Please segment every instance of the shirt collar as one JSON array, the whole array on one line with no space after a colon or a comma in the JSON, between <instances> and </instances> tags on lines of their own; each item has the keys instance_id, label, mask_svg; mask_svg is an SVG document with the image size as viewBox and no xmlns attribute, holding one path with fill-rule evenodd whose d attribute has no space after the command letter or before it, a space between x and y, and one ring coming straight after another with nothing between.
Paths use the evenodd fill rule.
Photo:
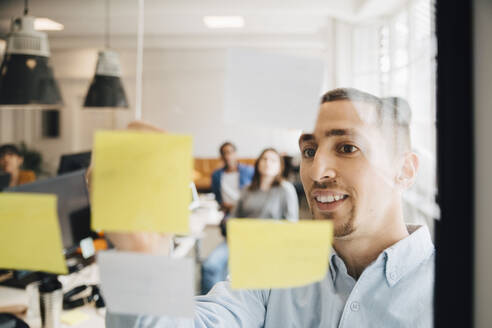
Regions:
<instances>
[{"instance_id":1,"label":"shirt collar","mask_svg":"<svg viewBox=\"0 0 492 328\"><path fill-rule=\"evenodd\" d=\"M434 252L434 246L432 242L428 228L425 226L407 225L409 236L401 240L385 250L384 251L386 261L385 270L385 274L388 284L391 286L395 285L400 279L419 266L424 261L430 257Z\"/></svg>"},{"instance_id":2,"label":"shirt collar","mask_svg":"<svg viewBox=\"0 0 492 328\"><path fill-rule=\"evenodd\" d=\"M385 276L388 283L391 286L395 285L400 279L417 267L425 260L434 253L434 247L427 226L411 225L407 225L409 236L401 240L385 250L376 261L383 257L385 261ZM339 270L346 270L343 260L338 256L334 248L332 248L329 261L329 269L334 282Z\"/></svg>"},{"instance_id":3,"label":"shirt collar","mask_svg":"<svg viewBox=\"0 0 492 328\"><path fill-rule=\"evenodd\" d=\"M333 281L335 281L338 272L342 269L343 273L348 274L347 271L346 267L343 261L338 255L335 249L332 246L329 262L329 268L332 278Z\"/></svg>"}]
</instances>

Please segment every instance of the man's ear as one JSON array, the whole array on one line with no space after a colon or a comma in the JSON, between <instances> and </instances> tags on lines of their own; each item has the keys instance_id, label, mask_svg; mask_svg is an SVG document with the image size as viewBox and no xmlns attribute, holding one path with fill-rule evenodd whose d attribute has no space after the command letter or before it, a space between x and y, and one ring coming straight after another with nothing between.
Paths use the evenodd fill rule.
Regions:
<instances>
[{"instance_id":1,"label":"man's ear","mask_svg":"<svg viewBox=\"0 0 492 328\"><path fill-rule=\"evenodd\" d=\"M396 183L403 189L408 189L413 185L416 178L419 166L419 160L418 155L412 152L406 152L403 156L400 168L399 174L396 178Z\"/></svg>"}]
</instances>

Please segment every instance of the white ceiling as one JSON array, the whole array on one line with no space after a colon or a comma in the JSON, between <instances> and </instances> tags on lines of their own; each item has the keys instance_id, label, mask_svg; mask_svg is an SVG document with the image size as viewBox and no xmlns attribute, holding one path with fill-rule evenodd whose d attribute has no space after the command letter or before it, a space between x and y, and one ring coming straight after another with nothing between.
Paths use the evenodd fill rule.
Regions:
<instances>
[{"instance_id":1,"label":"white ceiling","mask_svg":"<svg viewBox=\"0 0 492 328\"><path fill-rule=\"evenodd\" d=\"M383 15L403 4L405 0L237 0L145 0L145 34L146 40L154 38L178 38L223 37L227 38L262 37L314 37L321 31L330 17L352 22L370 17ZM31 16L47 17L65 25L64 31L48 32L50 40L58 39L65 40L104 38L106 0L31 0L29 4ZM110 31L112 39L135 36L137 29L137 18L138 0L110 0ZM205 27L202 20L204 15L242 15L245 20L245 27L241 29L219 30L211 30ZM23 15L23 0L0 0L0 36L5 37L8 31L11 17Z\"/></svg>"}]
</instances>

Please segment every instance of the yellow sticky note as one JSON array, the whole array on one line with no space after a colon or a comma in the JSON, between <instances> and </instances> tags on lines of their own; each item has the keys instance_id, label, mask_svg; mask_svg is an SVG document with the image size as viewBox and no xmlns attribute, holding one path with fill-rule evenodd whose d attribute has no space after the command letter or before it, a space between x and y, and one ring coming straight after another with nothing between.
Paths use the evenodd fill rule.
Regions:
<instances>
[{"instance_id":1,"label":"yellow sticky note","mask_svg":"<svg viewBox=\"0 0 492 328\"><path fill-rule=\"evenodd\" d=\"M77 325L89 319L89 315L79 310L71 310L69 311L65 311L61 316L61 322L70 326Z\"/></svg>"},{"instance_id":2,"label":"yellow sticky note","mask_svg":"<svg viewBox=\"0 0 492 328\"><path fill-rule=\"evenodd\" d=\"M332 221L302 221L294 223L290 222L260 219L231 219L227 224L227 235L229 250L229 266L231 281L231 287L235 289L250 288L255 289L296 287L322 280L326 274L329 262L329 257L333 235Z\"/></svg>"},{"instance_id":3,"label":"yellow sticky note","mask_svg":"<svg viewBox=\"0 0 492 328\"><path fill-rule=\"evenodd\" d=\"M117 231L149 231L186 234L189 230L189 205L191 201L190 181L193 166L192 157L192 136L183 136L158 133L148 133L124 131L102 131L95 134L93 154L92 193L92 228L96 230Z\"/></svg>"},{"instance_id":4,"label":"yellow sticky note","mask_svg":"<svg viewBox=\"0 0 492 328\"><path fill-rule=\"evenodd\" d=\"M67 274L66 262L63 253L61 236L57 213L57 195L21 193L0 193L0 268L39 271Z\"/></svg>"}]
</instances>

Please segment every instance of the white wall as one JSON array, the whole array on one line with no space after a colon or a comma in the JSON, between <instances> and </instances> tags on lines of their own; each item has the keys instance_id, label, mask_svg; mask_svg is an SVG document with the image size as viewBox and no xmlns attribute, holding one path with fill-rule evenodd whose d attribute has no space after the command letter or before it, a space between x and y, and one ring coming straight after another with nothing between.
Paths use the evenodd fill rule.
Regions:
<instances>
[{"instance_id":1,"label":"white wall","mask_svg":"<svg viewBox=\"0 0 492 328\"><path fill-rule=\"evenodd\" d=\"M200 50L164 50L155 49L145 52L143 118L171 132L192 134L195 139L195 147L194 152L196 156L213 157L217 156L219 145L225 140L230 140L237 144L241 156L256 157L263 147L274 146L288 152L295 152L295 143L285 141L278 137L288 134L288 130L279 127L274 129L246 124L230 124L225 121L224 94L226 67L226 49ZM282 108L271 108L281 115Z\"/></svg>"},{"instance_id":2,"label":"white wall","mask_svg":"<svg viewBox=\"0 0 492 328\"><path fill-rule=\"evenodd\" d=\"M475 121L475 218L475 327L486 328L490 327L492 322L492 312L490 308L492 301L492 220L491 216L492 210L491 196L492 192L492 149L491 145L492 133L490 127L492 123L492 102L490 95L492 80L492 40L490 34L492 30L492 2L488 0L474 0L474 54ZM459 276L456 282L459 283Z\"/></svg>"}]
</instances>

